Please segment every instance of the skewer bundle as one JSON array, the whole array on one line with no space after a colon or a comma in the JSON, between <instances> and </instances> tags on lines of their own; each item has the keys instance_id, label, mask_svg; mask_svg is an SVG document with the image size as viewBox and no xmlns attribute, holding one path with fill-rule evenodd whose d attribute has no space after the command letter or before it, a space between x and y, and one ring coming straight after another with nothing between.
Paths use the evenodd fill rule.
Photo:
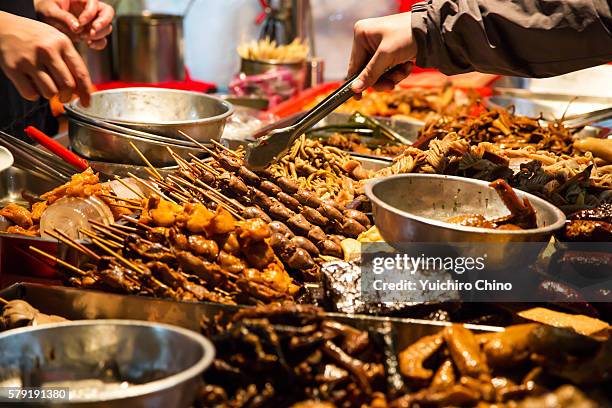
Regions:
<instances>
[{"instance_id":1,"label":"skewer bundle","mask_svg":"<svg viewBox=\"0 0 612 408\"><path fill-rule=\"evenodd\" d=\"M180 169L179 173L157 181L166 194L188 202L193 200L216 206L222 206L237 217L248 219L260 218L269 223L271 232L270 243L278 256L289 268L299 271L299 278L304 281L319 281L318 268L316 259L322 255L343 258L342 242L346 237L355 238L370 227L370 221L364 213L340 205L332 200L322 200L312 191L302 188L293 180L288 177L277 177L270 171L255 173L244 167L242 155L218 145L216 150L209 150L213 160L203 161L195 158L190 162L178 160Z\"/></svg>"}]
</instances>

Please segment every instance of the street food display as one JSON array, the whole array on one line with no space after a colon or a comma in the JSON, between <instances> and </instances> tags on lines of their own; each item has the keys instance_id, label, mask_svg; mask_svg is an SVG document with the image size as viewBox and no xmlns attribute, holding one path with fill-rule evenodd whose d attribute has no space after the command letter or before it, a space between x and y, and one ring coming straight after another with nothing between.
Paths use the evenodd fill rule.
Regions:
<instances>
[{"instance_id":1,"label":"street food display","mask_svg":"<svg viewBox=\"0 0 612 408\"><path fill-rule=\"evenodd\" d=\"M66 290L81 293L103 292L108 295L171 304L173 311L194 310L203 305L214 306L214 313L203 313L200 330L216 345L217 354L197 394L196 407L347 407L410 408L463 406L482 408L581 407L610 406L605 390L612 378L611 301L605 287L592 296L602 301L586 301L553 273L570 264L600 275L609 274L610 256L594 246L580 251L567 248L569 242L612 242L612 139L579 138L562 121L548 122L516 115L510 110L480 106L477 93L448 87L440 89L398 90L386 93L371 92L339 109L352 115L347 124L329 124L299 137L285 155L262 171L251 171L245 164L243 148L231 149L218 142L201 147L208 157L182 157L167 149L177 167L162 174L151 165L145 169L149 176L103 182L92 169L74 175L70 181L39 196L28 196L29 207L10 202L0 209L0 240L18 233L58 247L29 246L31 256L56 268ZM450 290L437 302L369 302L362 297L361 245L383 241L372 216L372 204L364 193L366 184L375 178L404 173L442 174L484 180L496 191L507 210L504 216L485 216L476 209L439 218L449 224L526 233L538 227L539 199L521 199L520 189L552 203L567 215L567 223L554 232L555 248L545 267L529 270L547 303L539 307L520 308L499 302L469 303ZM0 298L0 330L64 321L62 317L40 311L22 300ZM264 41L240 47L242 58L290 61L309 52L300 42L283 47ZM427 120L414 144L409 145L367 115ZM360 155L387 156L386 166L373 170ZM408 333L395 325L417 325L405 317L422 319L430 325ZM368 322L355 314L396 317Z\"/></svg>"},{"instance_id":2,"label":"street food display","mask_svg":"<svg viewBox=\"0 0 612 408\"><path fill-rule=\"evenodd\" d=\"M392 117L396 119L401 119L425 121L447 115L453 116L467 114L480 96L475 90L466 91L449 85L444 87L430 88L417 88L397 89L387 92L366 91L360 100L351 99L340 107L337 112L352 114L356 112L371 116ZM306 107L313 107L327 95L322 95Z\"/></svg>"}]
</instances>

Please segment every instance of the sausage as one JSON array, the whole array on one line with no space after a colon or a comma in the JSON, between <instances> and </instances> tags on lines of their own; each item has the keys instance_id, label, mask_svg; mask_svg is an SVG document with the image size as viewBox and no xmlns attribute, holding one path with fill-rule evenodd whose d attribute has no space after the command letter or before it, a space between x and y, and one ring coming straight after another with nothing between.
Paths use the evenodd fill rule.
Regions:
<instances>
[{"instance_id":1,"label":"sausage","mask_svg":"<svg viewBox=\"0 0 612 408\"><path fill-rule=\"evenodd\" d=\"M334 200L332 199L325 199L327 200L323 200L323 203L331 206L335 208L340 211L343 211L345 208Z\"/></svg>"},{"instance_id":2,"label":"sausage","mask_svg":"<svg viewBox=\"0 0 612 408\"><path fill-rule=\"evenodd\" d=\"M233 173L237 172L240 168L241 167L241 163L237 158L221 154L220 156L219 154L218 162L222 168Z\"/></svg>"},{"instance_id":3,"label":"sausage","mask_svg":"<svg viewBox=\"0 0 612 408\"><path fill-rule=\"evenodd\" d=\"M308 238L315 243L318 243L323 241L327 239L327 236L323 230L318 226L314 226L308 231L307 236Z\"/></svg>"},{"instance_id":4,"label":"sausage","mask_svg":"<svg viewBox=\"0 0 612 408\"><path fill-rule=\"evenodd\" d=\"M241 166L238 172L238 176L242 178L244 182L252 186L257 186L261 183L261 178L256 174L244 166Z\"/></svg>"},{"instance_id":5,"label":"sausage","mask_svg":"<svg viewBox=\"0 0 612 408\"><path fill-rule=\"evenodd\" d=\"M344 254L342 249L340 245L335 242L331 240L322 240L318 246L322 254L332 256L339 258L343 258Z\"/></svg>"},{"instance_id":6,"label":"sausage","mask_svg":"<svg viewBox=\"0 0 612 408\"><path fill-rule=\"evenodd\" d=\"M329 219L323 216L320 212L313 208L309 207L304 207L301 212L308 221L314 224L322 227L326 227L329 223Z\"/></svg>"},{"instance_id":7,"label":"sausage","mask_svg":"<svg viewBox=\"0 0 612 408\"><path fill-rule=\"evenodd\" d=\"M308 222L301 213L296 215L294 215L286 221L287 226L298 235L304 235L308 234L313 227L313 225Z\"/></svg>"},{"instance_id":8,"label":"sausage","mask_svg":"<svg viewBox=\"0 0 612 408\"><path fill-rule=\"evenodd\" d=\"M319 207L323 202L318 198L314 192L307 190L301 189L295 194L295 198L303 205L315 208Z\"/></svg>"},{"instance_id":9,"label":"sausage","mask_svg":"<svg viewBox=\"0 0 612 408\"><path fill-rule=\"evenodd\" d=\"M261 191L251 187L250 191L249 196L252 202L262 208L267 209L273 205L274 201L264 193Z\"/></svg>"},{"instance_id":10,"label":"sausage","mask_svg":"<svg viewBox=\"0 0 612 408\"><path fill-rule=\"evenodd\" d=\"M235 194L239 196L245 196L249 193L249 189L245 183L239 178L235 176L230 176L229 180L228 181L228 186L231 191Z\"/></svg>"},{"instance_id":11,"label":"sausage","mask_svg":"<svg viewBox=\"0 0 612 408\"><path fill-rule=\"evenodd\" d=\"M259 187L262 191L270 196L277 196L278 192L279 193L283 191L275 184L270 181L265 180L261 182Z\"/></svg>"},{"instance_id":12,"label":"sausage","mask_svg":"<svg viewBox=\"0 0 612 408\"><path fill-rule=\"evenodd\" d=\"M367 230L364 226L355 220L350 218L344 218L344 221L340 227L340 232L345 235L349 237L355 238L356 237Z\"/></svg>"},{"instance_id":13,"label":"sausage","mask_svg":"<svg viewBox=\"0 0 612 408\"><path fill-rule=\"evenodd\" d=\"M277 233L272 233L269 239L269 243L272 248L278 253L282 253L286 247L290 244L290 240L284 234L276 232Z\"/></svg>"},{"instance_id":14,"label":"sausage","mask_svg":"<svg viewBox=\"0 0 612 408\"><path fill-rule=\"evenodd\" d=\"M208 185L213 185L216 181L216 177L210 172L209 171L198 168L199 173L198 174L198 179ZM190 177L192 177L191 174Z\"/></svg>"},{"instance_id":15,"label":"sausage","mask_svg":"<svg viewBox=\"0 0 612 408\"><path fill-rule=\"evenodd\" d=\"M245 219L250 219L259 218L268 223L272 222L271 218L262 210L258 207L252 206L248 207L245 207L242 213Z\"/></svg>"},{"instance_id":16,"label":"sausage","mask_svg":"<svg viewBox=\"0 0 612 408\"><path fill-rule=\"evenodd\" d=\"M296 182L286 177L279 177L276 181L277 184L285 193L290 194L294 194L298 192L299 188Z\"/></svg>"},{"instance_id":17,"label":"sausage","mask_svg":"<svg viewBox=\"0 0 612 408\"><path fill-rule=\"evenodd\" d=\"M284 236L291 238L294 236L294 233L283 223L279 221L272 221L269 225L270 230L274 233L278 233Z\"/></svg>"},{"instance_id":18,"label":"sausage","mask_svg":"<svg viewBox=\"0 0 612 408\"><path fill-rule=\"evenodd\" d=\"M348 218L353 219L358 222L366 228L370 228L371 224L369 219L366 214L360 211L352 209L348 209L343 212L344 216Z\"/></svg>"},{"instance_id":19,"label":"sausage","mask_svg":"<svg viewBox=\"0 0 612 408\"><path fill-rule=\"evenodd\" d=\"M294 269L303 270L309 269L315 266L315 262L307 251L301 248L297 248L295 252L290 256L288 257L287 262L288 266Z\"/></svg>"},{"instance_id":20,"label":"sausage","mask_svg":"<svg viewBox=\"0 0 612 408\"><path fill-rule=\"evenodd\" d=\"M317 209L322 215L330 219L335 221L342 222L343 220L343 215L338 209L331 205L327 203L322 203Z\"/></svg>"},{"instance_id":21,"label":"sausage","mask_svg":"<svg viewBox=\"0 0 612 408\"><path fill-rule=\"evenodd\" d=\"M315 256L319 256L320 252L318 248L311 241L304 237L299 236L295 236L295 237L291 239L291 243L295 245L296 247L301 248L307 251L310 255Z\"/></svg>"},{"instance_id":22,"label":"sausage","mask_svg":"<svg viewBox=\"0 0 612 408\"><path fill-rule=\"evenodd\" d=\"M284 192L280 192L276 197L277 199L285 205L293 210L298 211L300 207L300 203L294 198L288 194Z\"/></svg>"},{"instance_id":23,"label":"sausage","mask_svg":"<svg viewBox=\"0 0 612 408\"><path fill-rule=\"evenodd\" d=\"M277 201L272 204L269 208L268 211L270 215L273 219L284 221L287 221L296 215L294 212L281 203Z\"/></svg>"}]
</instances>

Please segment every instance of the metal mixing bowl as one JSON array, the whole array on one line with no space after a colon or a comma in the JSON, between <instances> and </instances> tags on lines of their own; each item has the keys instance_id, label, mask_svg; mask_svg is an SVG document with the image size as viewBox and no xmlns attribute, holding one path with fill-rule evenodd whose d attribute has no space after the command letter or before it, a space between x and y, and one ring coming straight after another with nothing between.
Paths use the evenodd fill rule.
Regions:
<instances>
[{"instance_id":1,"label":"metal mixing bowl","mask_svg":"<svg viewBox=\"0 0 612 408\"><path fill-rule=\"evenodd\" d=\"M504 216L510 213L493 188L489 187L489 182L453 176L421 174L405 174L376 179L366 185L365 192L372 202L374 220L384 240L396 249L402 250L410 247L412 243L436 242L449 244L471 242L495 243L495 253L487 253L492 265L496 264L501 267L519 259L529 262L521 253L524 247L512 244L518 242L542 242L542 249L549 241L553 233L564 225L566 218L562 211L543 199L519 190L514 190L520 199L527 197L536 211L538 228L522 230L499 230L462 226L443 222L448 218L459 215L470 214L481 214L488 219Z\"/></svg>"},{"instance_id":2,"label":"metal mixing bowl","mask_svg":"<svg viewBox=\"0 0 612 408\"><path fill-rule=\"evenodd\" d=\"M78 154L92 160L132 165L146 165L134 149L130 146L130 142L134 143L137 147L154 166L163 167L177 164L167 149L169 147L182 158L189 159L189 153L198 156L202 155L202 149L193 145L180 141L180 144L159 141L148 138L133 136L92 125L70 117L69 124L69 136L71 147Z\"/></svg>"},{"instance_id":3,"label":"metal mixing bowl","mask_svg":"<svg viewBox=\"0 0 612 408\"><path fill-rule=\"evenodd\" d=\"M220 139L227 120L233 112L233 108L230 103L219 98L196 92L155 88L139 87L135 88L126 88L94 92L91 97L91 104L87 108L81 105L79 98L68 105L80 113L97 119L175 139L185 139L180 135L179 130L185 132L198 141L203 142Z\"/></svg>"},{"instance_id":4,"label":"metal mixing bowl","mask_svg":"<svg viewBox=\"0 0 612 408\"><path fill-rule=\"evenodd\" d=\"M11 330L0 335L0 404L8 401L6 387L22 387L24 379L30 387L47 386L70 388L70 401L60 402L62 407L188 407L192 404L201 373L211 364L215 353L213 345L204 337L194 332L174 326L134 320L84 320Z\"/></svg>"}]
</instances>

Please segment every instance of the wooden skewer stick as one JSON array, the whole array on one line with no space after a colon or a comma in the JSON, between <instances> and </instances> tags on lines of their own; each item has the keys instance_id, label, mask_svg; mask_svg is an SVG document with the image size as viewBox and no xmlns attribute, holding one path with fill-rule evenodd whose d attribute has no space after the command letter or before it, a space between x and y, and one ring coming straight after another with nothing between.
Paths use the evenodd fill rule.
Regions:
<instances>
[{"instance_id":1,"label":"wooden skewer stick","mask_svg":"<svg viewBox=\"0 0 612 408\"><path fill-rule=\"evenodd\" d=\"M114 176L114 179L121 183L121 184L129 190L131 191L138 196L143 199L147 198L146 197L145 195L135 189L122 179L118 176Z\"/></svg>"},{"instance_id":2,"label":"wooden skewer stick","mask_svg":"<svg viewBox=\"0 0 612 408\"><path fill-rule=\"evenodd\" d=\"M142 205L142 201L140 200L130 199L124 198L120 198L114 195L110 194L99 194L99 196L107 198L117 200L115 201L120 201L125 202L132 205Z\"/></svg>"},{"instance_id":3,"label":"wooden skewer stick","mask_svg":"<svg viewBox=\"0 0 612 408\"><path fill-rule=\"evenodd\" d=\"M148 230L152 229L153 228L141 222L140 221L125 215L122 215L121 218L129 222L140 226Z\"/></svg>"},{"instance_id":4,"label":"wooden skewer stick","mask_svg":"<svg viewBox=\"0 0 612 408\"><path fill-rule=\"evenodd\" d=\"M92 238L93 242L108 253L113 256L124 264L124 265L133 270L140 273L144 273L139 267L118 253L107 246L98 238Z\"/></svg>"},{"instance_id":5,"label":"wooden skewer stick","mask_svg":"<svg viewBox=\"0 0 612 408\"><path fill-rule=\"evenodd\" d=\"M4 304L5 305L9 303L10 302L5 299L1 297L0 298L0 303Z\"/></svg>"},{"instance_id":6,"label":"wooden skewer stick","mask_svg":"<svg viewBox=\"0 0 612 408\"><path fill-rule=\"evenodd\" d=\"M190 200L183 198L184 197L174 192L172 192L168 194L180 202L184 204L186 204L190 202Z\"/></svg>"},{"instance_id":7,"label":"wooden skewer stick","mask_svg":"<svg viewBox=\"0 0 612 408\"><path fill-rule=\"evenodd\" d=\"M203 195L216 203L224 208L232 214L236 218L240 220L244 220L244 218L227 203L221 199L194 185L188 181L178 177L170 175L169 178L177 183L181 183L189 187ZM229 200L227 197L223 196L218 192L214 191L216 193Z\"/></svg>"},{"instance_id":8,"label":"wooden skewer stick","mask_svg":"<svg viewBox=\"0 0 612 408\"><path fill-rule=\"evenodd\" d=\"M185 131L178 130L178 134L179 133L195 144L203 150L210 154L214 157L218 157L218 154L214 151L201 143L184 132Z\"/></svg>"},{"instance_id":9,"label":"wooden skewer stick","mask_svg":"<svg viewBox=\"0 0 612 408\"><path fill-rule=\"evenodd\" d=\"M124 247L117 242L116 242L106 239L100 237L96 234L82 228L79 231L83 234L90 238L93 243L93 240L98 240L105 243L109 246L114 247L118 249Z\"/></svg>"},{"instance_id":10,"label":"wooden skewer stick","mask_svg":"<svg viewBox=\"0 0 612 408\"><path fill-rule=\"evenodd\" d=\"M110 203L107 203L107 205L111 205L109 206L124 208L134 210L143 210L143 207L131 205L129 204Z\"/></svg>"},{"instance_id":11,"label":"wooden skewer stick","mask_svg":"<svg viewBox=\"0 0 612 408\"><path fill-rule=\"evenodd\" d=\"M94 259L99 260L100 256L85 246L77 242L73 239L57 228L53 231L44 231L49 235L53 237L67 245L85 254Z\"/></svg>"},{"instance_id":12,"label":"wooden skewer stick","mask_svg":"<svg viewBox=\"0 0 612 408\"><path fill-rule=\"evenodd\" d=\"M232 204L238 209L242 211L246 208L244 205L235 200L231 198L226 196L211 186L205 183L201 180L196 180L196 183L206 188L222 199L231 204Z\"/></svg>"},{"instance_id":13,"label":"wooden skewer stick","mask_svg":"<svg viewBox=\"0 0 612 408\"><path fill-rule=\"evenodd\" d=\"M238 153L228 148L221 143L215 140L211 140L212 143L216 146L227 152L235 157L239 159L242 159Z\"/></svg>"},{"instance_id":14,"label":"wooden skewer stick","mask_svg":"<svg viewBox=\"0 0 612 408\"><path fill-rule=\"evenodd\" d=\"M124 237L129 235L129 233L121 230L111 225L106 225L100 222L89 220L90 224L92 224L92 226L95 226L103 230L109 231L120 235Z\"/></svg>"},{"instance_id":15,"label":"wooden skewer stick","mask_svg":"<svg viewBox=\"0 0 612 408\"><path fill-rule=\"evenodd\" d=\"M160 190L155 186L146 180L143 179L129 172L128 175L136 180L145 186L153 191L161 197L176 204L173 200L169 198Z\"/></svg>"},{"instance_id":16,"label":"wooden skewer stick","mask_svg":"<svg viewBox=\"0 0 612 408\"><path fill-rule=\"evenodd\" d=\"M123 232L125 231L132 232L139 232L140 230L134 227L131 227L129 226L116 223L112 224L111 227L115 229L120 230ZM94 221L94 223L96 222L98 221Z\"/></svg>"},{"instance_id":17,"label":"wooden skewer stick","mask_svg":"<svg viewBox=\"0 0 612 408\"><path fill-rule=\"evenodd\" d=\"M78 274L84 276L88 275L87 274L86 272L60 259L55 256L49 254L35 247L29 245L29 249L34 252L48 259L53 261Z\"/></svg>"},{"instance_id":18,"label":"wooden skewer stick","mask_svg":"<svg viewBox=\"0 0 612 408\"><path fill-rule=\"evenodd\" d=\"M209 165L191 153L189 153L189 155L192 159L194 165L198 166L198 164L202 168L212 173L217 176L221 173L220 172Z\"/></svg>"},{"instance_id":19,"label":"wooden skewer stick","mask_svg":"<svg viewBox=\"0 0 612 408\"><path fill-rule=\"evenodd\" d=\"M93 224L92 223L92 228L97 232L99 232L119 242L123 241L123 237L118 236L114 234L108 230L103 228L103 227Z\"/></svg>"},{"instance_id":20,"label":"wooden skewer stick","mask_svg":"<svg viewBox=\"0 0 612 408\"><path fill-rule=\"evenodd\" d=\"M134 143L130 141L129 143L130 145L136 152L139 156L146 164L155 174L158 179L164 179L161 175L157 170L150 162L142 152L138 149Z\"/></svg>"}]
</instances>

